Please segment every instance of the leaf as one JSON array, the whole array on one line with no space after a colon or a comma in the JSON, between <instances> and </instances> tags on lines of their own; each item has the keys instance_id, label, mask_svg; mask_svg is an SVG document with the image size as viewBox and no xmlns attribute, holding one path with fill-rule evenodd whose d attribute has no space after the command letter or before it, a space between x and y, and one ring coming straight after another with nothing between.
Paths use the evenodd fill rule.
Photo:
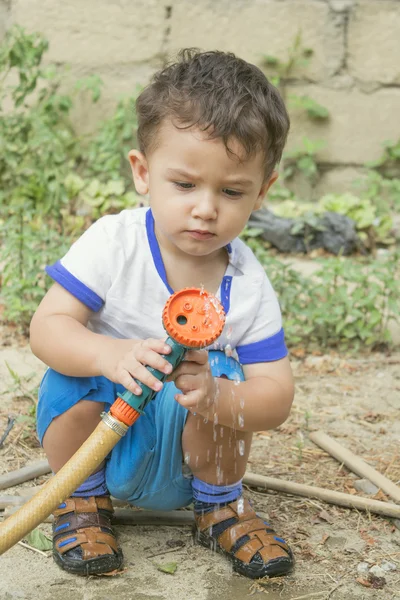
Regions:
<instances>
[{"instance_id":1,"label":"leaf","mask_svg":"<svg viewBox=\"0 0 400 600\"><path fill-rule=\"evenodd\" d=\"M170 562L168 563L160 564L156 565L158 570L165 573L173 575L176 572L178 565L176 562Z\"/></svg>"},{"instance_id":2,"label":"leaf","mask_svg":"<svg viewBox=\"0 0 400 600\"><path fill-rule=\"evenodd\" d=\"M45 535L40 529L36 528L25 537L26 540L29 545L39 550L43 551L52 550L52 540Z\"/></svg>"}]
</instances>

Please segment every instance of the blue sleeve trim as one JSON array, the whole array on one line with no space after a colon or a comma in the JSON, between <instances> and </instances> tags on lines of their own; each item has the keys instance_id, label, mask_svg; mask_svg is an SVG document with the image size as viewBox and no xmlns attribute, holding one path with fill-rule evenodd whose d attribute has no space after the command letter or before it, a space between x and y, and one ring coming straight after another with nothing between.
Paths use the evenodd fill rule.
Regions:
<instances>
[{"instance_id":1,"label":"blue sleeve trim","mask_svg":"<svg viewBox=\"0 0 400 600\"><path fill-rule=\"evenodd\" d=\"M283 328L272 336L261 341L237 347L236 349L240 364L247 364L276 361L285 357L288 353L284 338L284 331Z\"/></svg>"},{"instance_id":2,"label":"blue sleeve trim","mask_svg":"<svg viewBox=\"0 0 400 600\"><path fill-rule=\"evenodd\" d=\"M99 311L104 304L103 300L94 292L73 275L62 265L60 261L57 261L54 265L46 266L45 270L48 275L84 304L90 309L95 312Z\"/></svg>"}]
</instances>

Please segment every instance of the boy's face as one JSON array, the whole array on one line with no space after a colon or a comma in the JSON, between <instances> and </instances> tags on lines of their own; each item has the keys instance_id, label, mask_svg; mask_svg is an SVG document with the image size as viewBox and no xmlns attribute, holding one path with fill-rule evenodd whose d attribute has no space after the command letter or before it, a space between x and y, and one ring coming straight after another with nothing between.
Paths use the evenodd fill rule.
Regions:
<instances>
[{"instance_id":1,"label":"boy's face","mask_svg":"<svg viewBox=\"0 0 400 600\"><path fill-rule=\"evenodd\" d=\"M151 206L155 221L155 231L161 248L182 252L194 256L207 256L217 252L238 236L245 226L252 211L260 208L264 195L278 176L275 172L268 181L264 180L263 156L261 152L246 160L240 161L244 149L234 139L228 144L234 154L228 153L222 139L209 139L207 133L195 128L178 130L170 121L166 121L159 130L155 146L145 158L139 151L133 150L129 154L136 190L142 194L149 193Z\"/></svg>"}]
</instances>

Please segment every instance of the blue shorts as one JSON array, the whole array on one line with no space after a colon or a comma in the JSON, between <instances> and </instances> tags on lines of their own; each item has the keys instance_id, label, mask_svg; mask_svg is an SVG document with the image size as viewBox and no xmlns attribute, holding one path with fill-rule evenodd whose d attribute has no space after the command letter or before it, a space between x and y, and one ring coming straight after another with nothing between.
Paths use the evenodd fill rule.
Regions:
<instances>
[{"instance_id":1,"label":"blue shorts","mask_svg":"<svg viewBox=\"0 0 400 600\"><path fill-rule=\"evenodd\" d=\"M136 506L154 510L171 510L191 504L192 497L191 475L184 472L184 464L181 440L188 412L173 397L178 391L173 383L167 383L151 402L146 407L144 412L112 450L106 461L106 481L110 493L117 498L127 501ZM37 431L40 442L53 419L65 412L81 400L104 402L106 412L119 394L125 389L102 376L81 378L65 376L49 368L42 379L39 391L39 400L37 410ZM243 373L240 365L235 359L226 357L223 352L210 351L208 355L213 376L243 380Z\"/></svg>"}]
</instances>

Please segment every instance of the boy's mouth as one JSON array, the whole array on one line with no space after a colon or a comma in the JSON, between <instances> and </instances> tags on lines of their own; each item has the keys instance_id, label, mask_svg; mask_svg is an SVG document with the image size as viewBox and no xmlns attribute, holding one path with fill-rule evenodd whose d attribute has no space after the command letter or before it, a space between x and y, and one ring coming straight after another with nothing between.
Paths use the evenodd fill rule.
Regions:
<instances>
[{"instance_id":1,"label":"boy's mouth","mask_svg":"<svg viewBox=\"0 0 400 600\"><path fill-rule=\"evenodd\" d=\"M208 231L202 230L188 230L187 233L192 237L195 239L200 240L205 240L210 239L216 235Z\"/></svg>"}]
</instances>

